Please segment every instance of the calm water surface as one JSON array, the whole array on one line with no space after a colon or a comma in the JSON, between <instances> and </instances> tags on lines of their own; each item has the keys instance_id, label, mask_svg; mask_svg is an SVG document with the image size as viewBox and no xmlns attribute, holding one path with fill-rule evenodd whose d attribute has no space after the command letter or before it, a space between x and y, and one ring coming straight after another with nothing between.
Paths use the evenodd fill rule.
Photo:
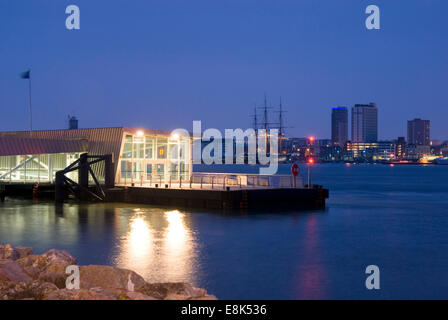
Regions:
<instances>
[{"instance_id":1,"label":"calm water surface","mask_svg":"<svg viewBox=\"0 0 448 320\"><path fill-rule=\"evenodd\" d=\"M12 199L0 204L0 243L32 246L38 254L52 248L65 249L77 257L79 264L109 264L134 270L150 281L189 281L224 299L337 299L358 298L367 299L390 298L448 298L448 166L322 165L315 165L312 170L313 183L322 184L330 189L330 198L324 211L251 214L190 211L124 204L97 204L85 205L65 204L58 209L51 203ZM381 272L381 289L376 291L365 290L365 267L371 264L379 265ZM207 170L257 172L257 167L231 166L219 169L201 168ZM282 166L279 173L289 173L289 166ZM301 166L303 175L307 170Z\"/></svg>"}]
</instances>

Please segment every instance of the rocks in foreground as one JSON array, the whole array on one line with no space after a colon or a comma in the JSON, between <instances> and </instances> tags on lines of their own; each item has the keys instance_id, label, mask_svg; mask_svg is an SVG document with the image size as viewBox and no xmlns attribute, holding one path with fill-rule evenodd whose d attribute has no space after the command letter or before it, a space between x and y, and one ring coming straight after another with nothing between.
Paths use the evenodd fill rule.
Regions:
<instances>
[{"instance_id":1,"label":"rocks in foreground","mask_svg":"<svg viewBox=\"0 0 448 320\"><path fill-rule=\"evenodd\" d=\"M16 300L20 299L39 300L216 300L215 296L207 294L206 290L194 287L187 283L148 283L138 274L130 270L107 266L95 265L79 266L79 289L66 289L66 280L69 275L65 272L68 265L76 265L76 259L66 251L52 249L41 255L34 255L31 247L15 247L7 243L6 245L0 245L0 300Z\"/></svg>"}]
</instances>

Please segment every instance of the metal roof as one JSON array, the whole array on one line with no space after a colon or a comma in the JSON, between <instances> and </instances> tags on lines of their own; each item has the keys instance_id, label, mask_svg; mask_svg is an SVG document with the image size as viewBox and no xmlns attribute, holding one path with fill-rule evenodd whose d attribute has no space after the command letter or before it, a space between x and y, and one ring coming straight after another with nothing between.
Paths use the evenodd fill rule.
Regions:
<instances>
[{"instance_id":1,"label":"metal roof","mask_svg":"<svg viewBox=\"0 0 448 320\"><path fill-rule=\"evenodd\" d=\"M39 130L32 131L32 139L53 140L64 141L64 143L75 140L86 139L88 140L87 150L83 150L92 155L96 155L113 154L114 166L115 173L116 172L122 145L123 135L126 133L135 133L139 131L143 131L146 134L170 135L171 131L140 128L122 127L113 127L109 128L98 128L76 129ZM0 139L3 137L13 137L26 139L30 139L30 131L10 131L8 132L0 132ZM103 163L99 163L94 165L94 170L99 173L104 173ZM1 151L5 148L0 147ZM0 155L4 152L0 151Z\"/></svg>"},{"instance_id":2,"label":"metal roof","mask_svg":"<svg viewBox=\"0 0 448 320\"><path fill-rule=\"evenodd\" d=\"M31 138L27 138L7 136L1 137L0 135L0 156L23 155L49 154L64 153L74 153L87 151L87 141L82 139L72 140L60 140Z\"/></svg>"},{"instance_id":3,"label":"metal roof","mask_svg":"<svg viewBox=\"0 0 448 320\"><path fill-rule=\"evenodd\" d=\"M116 128L103 128L81 129L40 130L32 131L32 137L34 138L48 140L62 140L66 141L84 139L88 140L87 152L92 155L96 155L113 154L114 166L115 173L116 172L123 136L123 128L120 127ZM17 131L15 132L0 132L0 137L13 137L30 138L30 131ZM95 172L100 174L104 173L104 164L98 163L93 166Z\"/></svg>"}]
</instances>

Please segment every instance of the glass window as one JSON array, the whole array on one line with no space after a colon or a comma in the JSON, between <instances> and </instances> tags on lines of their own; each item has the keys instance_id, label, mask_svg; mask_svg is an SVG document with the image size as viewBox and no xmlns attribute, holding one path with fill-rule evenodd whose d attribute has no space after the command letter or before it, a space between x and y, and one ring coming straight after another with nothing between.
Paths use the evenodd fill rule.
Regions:
<instances>
[{"instance_id":1,"label":"glass window","mask_svg":"<svg viewBox=\"0 0 448 320\"><path fill-rule=\"evenodd\" d=\"M157 174L164 174L164 166L165 168L164 164L157 164L156 167Z\"/></svg>"},{"instance_id":2,"label":"glass window","mask_svg":"<svg viewBox=\"0 0 448 320\"><path fill-rule=\"evenodd\" d=\"M125 139L125 143L123 149L122 158L132 158L132 135L126 135Z\"/></svg>"},{"instance_id":3,"label":"glass window","mask_svg":"<svg viewBox=\"0 0 448 320\"><path fill-rule=\"evenodd\" d=\"M186 173L188 171L188 167L186 166L185 162L180 162L180 169L181 173Z\"/></svg>"},{"instance_id":4,"label":"glass window","mask_svg":"<svg viewBox=\"0 0 448 320\"><path fill-rule=\"evenodd\" d=\"M174 174L176 174L178 171L178 164L174 163L170 163L169 166L169 173Z\"/></svg>"},{"instance_id":5,"label":"glass window","mask_svg":"<svg viewBox=\"0 0 448 320\"><path fill-rule=\"evenodd\" d=\"M131 173L132 163L129 161L122 161L121 164L121 177L123 178L130 179L131 177Z\"/></svg>"},{"instance_id":6,"label":"glass window","mask_svg":"<svg viewBox=\"0 0 448 320\"><path fill-rule=\"evenodd\" d=\"M184 139L181 141L179 153L179 157L181 160L185 160L189 151L189 147L190 147L189 143L189 139Z\"/></svg>"},{"instance_id":7,"label":"glass window","mask_svg":"<svg viewBox=\"0 0 448 320\"><path fill-rule=\"evenodd\" d=\"M146 164L146 179L149 180L151 179L152 173L152 164Z\"/></svg>"},{"instance_id":8,"label":"glass window","mask_svg":"<svg viewBox=\"0 0 448 320\"><path fill-rule=\"evenodd\" d=\"M146 137L145 146L145 158L148 159L154 159L154 139L149 137Z\"/></svg>"},{"instance_id":9,"label":"glass window","mask_svg":"<svg viewBox=\"0 0 448 320\"><path fill-rule=\"evenodd\" d=\"M143 159L144 157L144 138L142 137L134 137L134 158L139 159Z\"/></svg>"},{"instance_id":10,"label":"glass window","mask_svg":"<svg viewBox=\"0 0 448 320\"><path fill-rule=\"evenodd\" d=\"M140 162L133 162L133 170L134 176L132 176L136 179L141 179L143 176L143 172L142 163Z\"/></svg>"},{"instance_id":11,"label":"glass window","mask_svg":"<svg viewBox=\"0 0 448 320\"><path fill-rule=\"evenodd\" d=\"M168 142L166 138L164 139L158 138L157 141L157 159L166 159L167 157L167 142Z\"/></svg>"},{"instance_id":12,"label":"glass window","mask_svg":"<svg viewBox=\"0 0 448 320\"><path fill-rule=\"evenodd\" d=\"M169 146L169 159L174 160L178 159L178 144L174 144L170 143Z\"/></svg>"},{"instance_id":13,"label":"glass window","mask_svg":"<svg viewBox=\"0 0 448 320\"><path fill-rule=\"evenodd\" d=\"M179 166L177 165L179 164L171 163L169 165L169 170L170 178L176 180L179 178L178 175L179 171L178 173Z\"/></svg>"}]
</instances>

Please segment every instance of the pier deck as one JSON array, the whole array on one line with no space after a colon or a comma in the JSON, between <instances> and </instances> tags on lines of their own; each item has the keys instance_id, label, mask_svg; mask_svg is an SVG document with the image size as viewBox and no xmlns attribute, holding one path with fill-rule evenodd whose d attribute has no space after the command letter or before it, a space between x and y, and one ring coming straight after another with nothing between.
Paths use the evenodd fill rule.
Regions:
<instances>
[{"instance_id":1,"label":"pier deck","mask_svg":"<svg viewBox=\"0 0 448 320\"><path fill-rule=\"evenodd\" d=\"M258 187L253 188L247 187L242 188L236 187L227 187L226 189L206 188L201 188L156 188L134 187L117 187L106 192L106 197L107 201L115 202L138 203L155 205L172 206L191 208L230 209L321 209L325 208L325 201L329 195L328 190L317 186L313 188L282 188L266 187L262 188Z\"/></svg>"},{"instance_id":2,"label":"pier deck","mask_svg":"<svg viewBox=\"0 0 448 320\"><path fill-rule=\"evenodd\" d=\"M197 186L190 188L175 186L173 184L171 188L160 188L140 186L129 187L125 186L119 186L105 190L107 202L117 202L134 203L175 207L190 208L221 209L325 209L325 202L329 195L329 191L320 187L306 188L248 187L228 186L224 189L209 185ZM33 184L4 184L1 196L19 196L41 198L54 199L54 185L50 184L41 185L36 189Z\"/></svg>"}]
</instances>

